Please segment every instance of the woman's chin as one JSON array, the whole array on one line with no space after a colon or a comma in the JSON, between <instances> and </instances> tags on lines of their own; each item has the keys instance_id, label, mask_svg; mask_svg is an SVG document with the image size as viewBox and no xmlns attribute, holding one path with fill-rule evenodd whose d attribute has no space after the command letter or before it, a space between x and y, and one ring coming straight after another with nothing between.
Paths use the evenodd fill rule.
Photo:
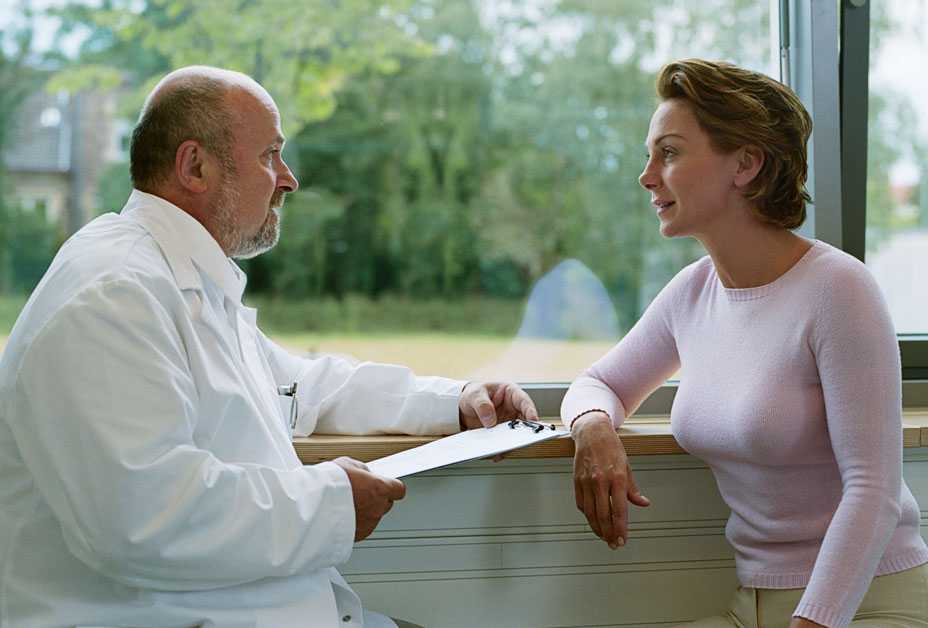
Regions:
<instances>
[{"instance_id":1,"label":"woman's chin","mask_svg":"<svg viewBox=\"0 0 928 628\"><path fill-rule=\"evenodd\" d=\"M672 221L666 220L661 220L660 224L659 229L660 234L665 238L672 238L684 235L678 231L680 230L674 225Z\"/></svg>"}]
</instances>

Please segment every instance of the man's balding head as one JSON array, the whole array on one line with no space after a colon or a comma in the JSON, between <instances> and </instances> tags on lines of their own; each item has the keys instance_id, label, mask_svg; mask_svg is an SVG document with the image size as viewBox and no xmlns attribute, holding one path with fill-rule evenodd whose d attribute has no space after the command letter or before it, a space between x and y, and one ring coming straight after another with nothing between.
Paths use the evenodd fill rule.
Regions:
<instances>
[{"instance_id":1,"label":"man's balding head","mask_svg":"<svg viewBox=\"0 0 928 628\"><path fill-rule=\"evenodd\" d=\"M130 167L133 186L141 191L154 192L168 180L174 167L178 147L185 141L194 140L220 160L226 169L234 173L234 163L230 158L238 116L234 107L230 106L229 95L235 92L246 92L265 102L273 102L265 90L246 74L208 66L189 66L170 73L161 80L148 96L143 106L139 121L132 134L130 152Z\"/></svg>"}]
</instances>

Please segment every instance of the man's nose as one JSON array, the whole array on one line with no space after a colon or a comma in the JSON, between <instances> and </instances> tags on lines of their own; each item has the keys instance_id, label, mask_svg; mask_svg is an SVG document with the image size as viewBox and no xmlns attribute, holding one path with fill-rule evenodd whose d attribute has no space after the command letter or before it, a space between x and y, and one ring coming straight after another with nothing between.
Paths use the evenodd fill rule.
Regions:
<instances>
[{"instance_id":1,"label":"man's nose","mask_svg":"<svg viewBox=\"0 0 928 628\"><path fill-rule=\"evenodd\" d=\"M291 193L295 191L299 188L299 184L296 178L288 166L282 162L283 167L283 171L278 178L278 188L283 190L286 192Z\"/></svg>"}]
</instances>

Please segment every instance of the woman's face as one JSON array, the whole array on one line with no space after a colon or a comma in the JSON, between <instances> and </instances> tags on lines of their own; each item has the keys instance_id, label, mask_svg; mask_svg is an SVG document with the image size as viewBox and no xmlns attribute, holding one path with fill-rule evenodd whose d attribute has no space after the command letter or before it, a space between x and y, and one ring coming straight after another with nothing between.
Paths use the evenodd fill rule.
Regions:
<instances>
[{"instance_id":1,"label":"woman's face","mask_svg":"<svg viewBox=\"0 0 928 628\"><path fill-rule=\"evenodd\" d=\"M660 222L660 232L664 237L699 236L710 232L731 210L735 199L740 197L735 186L735 179L738 172L738 151L728 154L719 153L712 146L708 134L702 130L688 103L677 98L661 102L652 117L646 142L648 160L638 182L649 192Z\"/></svg>"}]
</instances>

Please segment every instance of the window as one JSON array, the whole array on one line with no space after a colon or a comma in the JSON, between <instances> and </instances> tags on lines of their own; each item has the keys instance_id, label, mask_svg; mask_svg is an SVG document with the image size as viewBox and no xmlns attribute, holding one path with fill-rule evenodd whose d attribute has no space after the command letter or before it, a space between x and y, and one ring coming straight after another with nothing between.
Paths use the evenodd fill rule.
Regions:
<instances>
[{"instance_id":1,"label":"window","mask_svg":"<svg viewBox=\"0 0 928 628\"><path fill-rule=\"evenodd\" d=\"M928 111L924 108L928 93L922 81L914 80L928 55L928 3L917 0L888 0L871 4L870 29L867 179L866 263L877 278L888 302L897 331L904 337L928 333L928 292L924 279L924 269L928 262Z\"/></svg>"},{"instance_id":2,"label":"window","mask_svg":"<svg viewBox=\"0 0 928 628\"><path fill-rule=\"evenodd\" d=\"M778 75L778 28L769 4L728 0L701 3L663 2L475 2L457 0L422 4L402 16L402 22L430 51L420 58L402 60L391 77L345 85L333 115L310 126L293 141L304 187L316 193L312 212L326 217L307 225L283 235L280 251L311 251L305 278L290 275L271 253L265 261L282 276L280 294L303 294L307 302L341 297L331 310L340 325L307 330L274 329L274 314L265 303L258 309L281 342L292 347L409 364L421 372L440 372L464 378L509 379L525 382L565 382L603 354L631 327L657 292L678 270L704 253L694 240L662 240L648 196L636 182L644 163L643 143L655 101L653 79L664 62L687 55L720 58ZM262 302L259 284L252 296Z\"/></svg>"},{"instance_id":3,"label":"window","mask_svg":"<svg viewBox=\"0 0 928 628\"><path fill-rule=\"evenodd\" d=\"M246 264L250 279L247 300L259 306L260 324L284 345L301 352L336 352L355 358L405 363L422 373L535 382L567 382L616 342L675 272L704 253L693 240L662 240L647 195L636 182L644 162L643 143L654 104L653 77L664 61L686 56L720 58L775 75L779 74L777 3L728 0L686 3L677 0L496 2L488 0L422 0L412 3L384 1L356 7L318 5L318 12L296 12L289 24L273 26L267 19L271 3L256 1L237 17L233 30L253 26L245 45L191 1L188 10L167 13L162 3L117 1L105 15L90 1L91 11L73 13L70 33L84 33L88 43L66 57L51 82L63 85L93 77L92 86L105 90L116 69L137 90L122 113L86 137L83 122L64 136L45 118L30 120L30 108L22 108L17 124L45 127L47 143L32 142L29 150L76 155L97 137L114 137L132 121L150 80L192 58L204 63L236 66L258 76L278 99L289 140L286 156L303 184L285 205L283 237L277 249ZM100 153L115 163L97 169L94 180L80 183L97 205L80 210L86 219L102 211L116 211L127 192L125 154L106 145ZM298 56L306 68L294 90L287 78ZM85 112L97 108L79 101L84 95L64 104ZM44 15L35 26L48 29L55 19ZM243 47L254 46L254 54L235 56ZM34 173L19 171L15 178L22 182ZM185 27L197 34L184 39Z\"/></svg>"}]
</instances>

